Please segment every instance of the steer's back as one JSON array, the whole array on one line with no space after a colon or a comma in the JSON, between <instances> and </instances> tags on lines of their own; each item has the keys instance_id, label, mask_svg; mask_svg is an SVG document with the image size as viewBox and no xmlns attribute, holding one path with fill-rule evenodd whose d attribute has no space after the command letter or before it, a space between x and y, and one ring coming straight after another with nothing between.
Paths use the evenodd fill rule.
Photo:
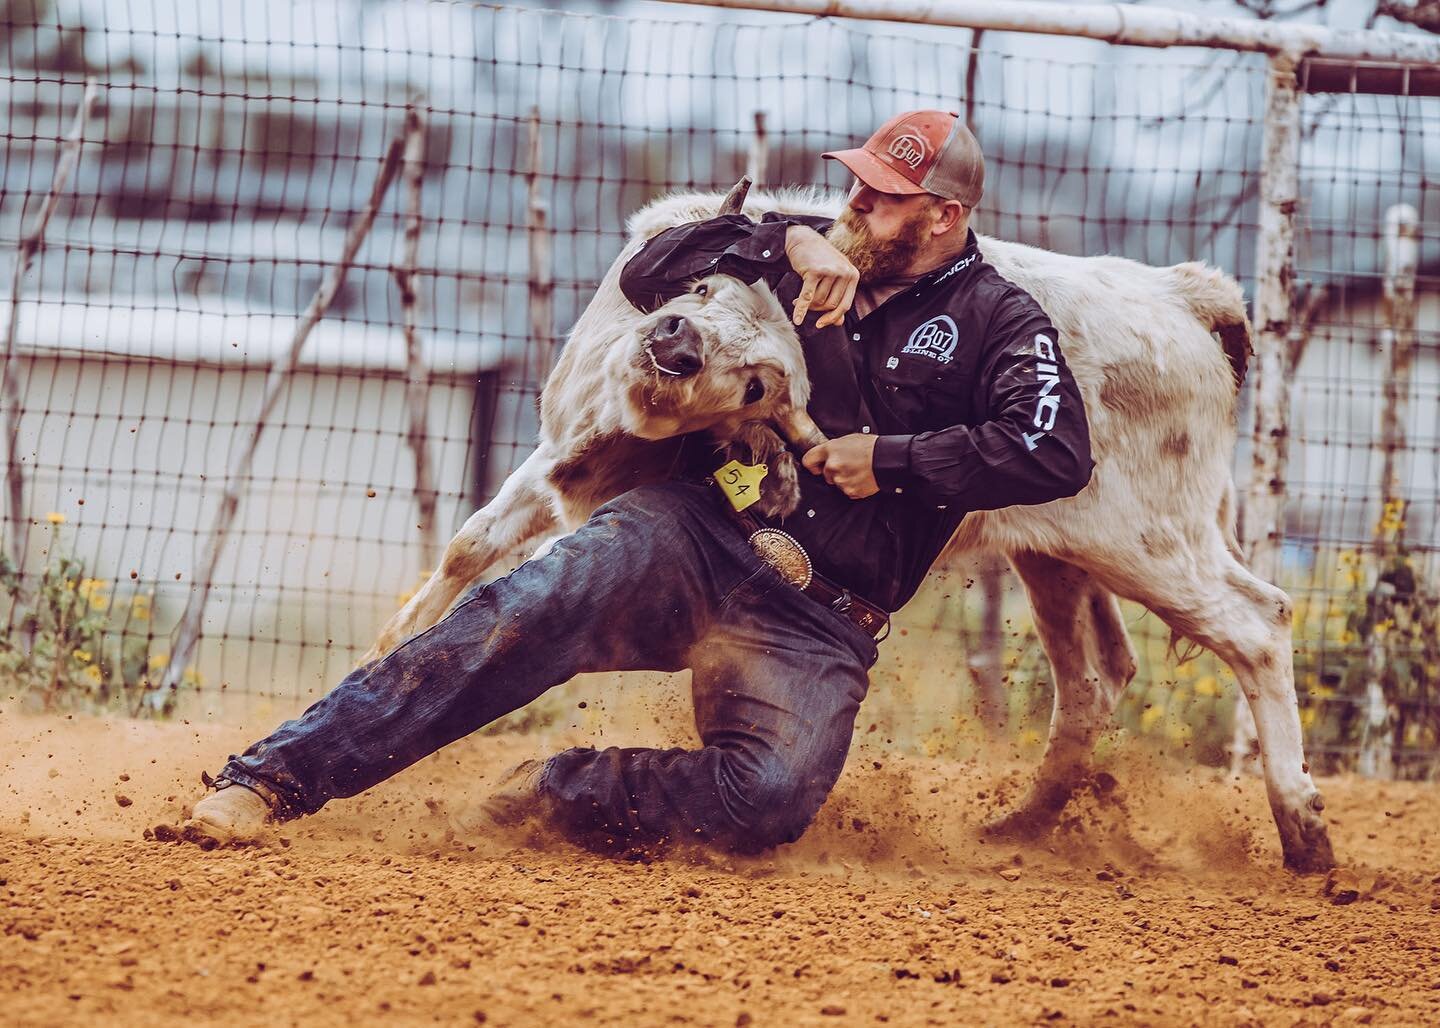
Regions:
<instances>
[{"instance_id":1,"label":"steer's back","mask_svg":"<svg viewBox=\"0 0 1440 1028\"><path fill-rule=\"evenodd\" d=\"M1030 293L1055 323L1065 355L1085 401L1097 467L1090 485L1077 496L1036 507L1014 507L967 517L956 544L1063 552L1069 548L1098 547L1142 512L1163 531L1191 532L1196 518L1223 518L1230 493L1236 394L1249 342L1241 289L1228 275L1196 263L1157 268L1119 257L1073 257L981 235L981 252L1000 274ZM668 228L715 215L722 192L677 194L654 201L631 216L627 226L630 237L572 332L564 354L546 387L541 430L563 435L605 424L610 415L602 370L624 348L614 345L633 330L638 316L619 291L619 270L644 240ZM845 200L840 193L801 189L750 194L743 211L756 220L769 210L834 218ZM1224 333L1224 346L1213 337L1212 329Z\"/></svg>"},{"instance_id":2,"label":"steer's back","mask_svg":"<svg viewBox=\"0 0 1440 1028\"><path fill-rule=\"evenodd\" d=\"M981 252L1002 275L1031 294L1054 322L1068 363L1084 398L1096 467L1090 485L1077 496L1035 508L1011 508L968 518L956 543L1053 552L1103 548L1107 539L1143 518L1162 532L1199 532L1198 518L1213 524L1230 497L1236 399L1248 344L1248 325L1239 284L1217 270L1193 263L1160 268L1117 257L1072 257L1014 243L982 237ZM1226 332L1225 346L1211 334L1219 328Z\"/></svg>"}]
</instances>

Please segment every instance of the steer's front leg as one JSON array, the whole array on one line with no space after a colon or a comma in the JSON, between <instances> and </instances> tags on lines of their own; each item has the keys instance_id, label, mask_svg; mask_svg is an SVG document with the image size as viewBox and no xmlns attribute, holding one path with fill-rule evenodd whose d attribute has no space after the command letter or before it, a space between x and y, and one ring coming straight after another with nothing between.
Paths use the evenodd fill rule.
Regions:
<instances>
[{"instance_id":1,"label":"steer's front leg","mask_svg":"<svg viewBox=\"0 0 1440 1028\"><path fill-rule=\"evenodd\" d=\"M440 621L460 593L501 556L552 527L556 520L544 478L555 461L542 450L537 450L509 477L491 502L471 516L447 546L439 567L403 607L386 622L373 646L360 660L362 667L382 658L406 640Z\"/></svg>"}]
</instances>

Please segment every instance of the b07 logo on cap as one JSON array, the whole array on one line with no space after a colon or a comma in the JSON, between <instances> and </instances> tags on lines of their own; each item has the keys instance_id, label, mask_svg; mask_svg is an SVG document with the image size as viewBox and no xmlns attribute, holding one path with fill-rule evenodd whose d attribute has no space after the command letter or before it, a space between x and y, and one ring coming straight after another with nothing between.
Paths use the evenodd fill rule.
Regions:
<instances>
[{"instance_id":1,"label":"b07 logo on cap","mask_svg":"<svg viewBox=\"0 0 1440 1028\"><path fill-rule=\"evenodd\" d=\"M886 153L909 166L912 170L917 169L919 165L926 157L926 141L921 137L911 133L906 133L892 139L886 149Z\"/></svg>"}]
</instances>

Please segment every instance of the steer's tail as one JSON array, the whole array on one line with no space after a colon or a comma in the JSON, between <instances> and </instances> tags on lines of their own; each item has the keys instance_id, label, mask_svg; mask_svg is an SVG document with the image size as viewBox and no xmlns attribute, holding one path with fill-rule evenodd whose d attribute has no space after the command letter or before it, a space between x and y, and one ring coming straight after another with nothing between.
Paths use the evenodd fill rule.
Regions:
<instances>
[{"instance_id":1,"label":"steer's tail","mask_svg":"<svg viewBox=\"0 0 1440 1028\"><path fill-rule=\"evenodd\" d=\"M1170 268L1176 287L1194 314L1209 330L1218 334L1234 375L1237 388L1243 382L1249 357L1253 352L1251 344L1251 326L1247 316L1243 291L1237 281L1219 270L1198 262L1186 262Z\"/></svg>"}]
</instances>

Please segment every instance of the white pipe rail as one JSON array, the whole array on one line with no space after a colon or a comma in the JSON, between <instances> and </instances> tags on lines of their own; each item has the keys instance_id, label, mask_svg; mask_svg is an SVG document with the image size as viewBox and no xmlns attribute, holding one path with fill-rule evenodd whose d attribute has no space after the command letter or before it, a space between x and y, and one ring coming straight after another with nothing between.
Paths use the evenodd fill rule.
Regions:
<instances>
[{"instance_id":1,"label":"white pipe rail","mask_svg":"<svg viewBox=\"0 0 1440 1028\"><path fill-rule=\"evenodd\" d=\"M1156 47L1194 46L1287 55L1293 59L1311 56L1345 60L1440 65L1440 37L1365 30L1336 30L1323 26L1197 15L1181 11L1116 4L1074 6L1037 0L1012 0L1002 3L991 0L668 0L692 5L863 20L925 24L995 31L1081 36L1121 45Z\"/></svg>"}]
</instances>

